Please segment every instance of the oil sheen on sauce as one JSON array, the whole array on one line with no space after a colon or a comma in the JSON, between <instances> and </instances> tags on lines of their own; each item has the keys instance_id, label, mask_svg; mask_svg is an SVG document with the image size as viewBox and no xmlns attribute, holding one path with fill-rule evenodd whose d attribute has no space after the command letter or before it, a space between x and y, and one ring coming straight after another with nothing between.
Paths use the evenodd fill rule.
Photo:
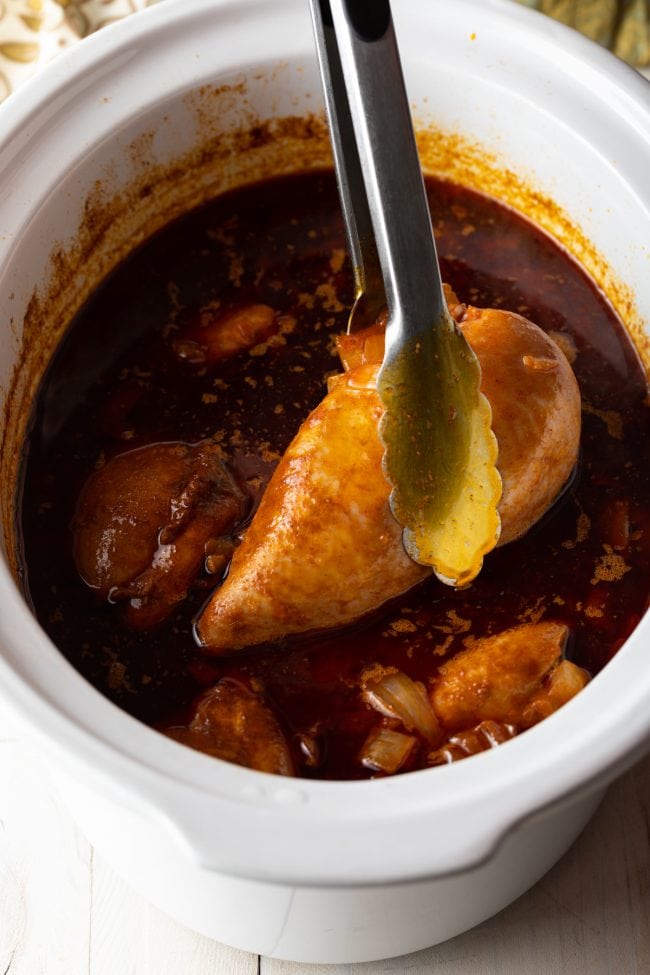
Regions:
<instances>
[{"instance_id":1,"label":"oil sheen on sauce","mask_svg":"<svg viewBox=\"0 0 650 975\"><path fill-rule=\"evenodd\" d=\"M551 512L526 537L491 554L471 588L455 592L432 579L347 632L322 634L221 659L205 658L195 645L191 622L217 581L206 573L170 620L150 631L129 631L115 606L99 601L80 580L73 563L70 525L81 486L101 459L147 443L217 439L240 476L264 482L306 415L324 396L326 376L340 370L332 338L345 329L353 292L334 177L328 171L270 180L226 195L170 225L132 255L101 286L74 321L42 383L24 463L25 483L21 517L24 583L39 620L64 655L94 685L122 708L153 726L181 720L199 692L227 674L263 690L291 740L316 728L328 743L319 769L300 768L300 774L332 778L364 777L355 757L375 717L359 700L354 679L370 663L392 665L425 684L465 640L548 617L569 625L572 635L568 656L593 674L602 668L625 640L646 609L650 554L649 475L644 458L650 437L645 377L635 352L610 306L571 257L547 236L495 201L443 181L427 180L428 191L444 279L470 305L507 308L525 315L575 351L574 367L583 396L583 437L577 476ZM298 322L281 340L208 367L179 355L178 339L185 327L210 318L219 307L250 302L267 304Z\"/></svg>"}]
</instances>

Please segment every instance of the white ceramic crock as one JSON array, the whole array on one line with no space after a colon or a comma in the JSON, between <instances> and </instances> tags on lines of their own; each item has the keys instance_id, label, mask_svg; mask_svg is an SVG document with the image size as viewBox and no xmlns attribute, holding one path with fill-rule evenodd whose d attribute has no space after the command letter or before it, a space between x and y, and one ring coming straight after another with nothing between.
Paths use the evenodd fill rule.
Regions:
<instances>
[{"instance_id":1,"label":"white ceramic crock","mask_svg":"<svg viewBox=\"0 0 650 975\"><path fill-rule=\"evenodd\" d=\"M0 569L0 690L49 757L68 803L87 834L113 865L152 901L190 926L227 943L267 955L312 962L360 961L404 953L447 939L490 916L534 883L568 847L595 808L604 787L645 750L650 733L649 622L644 620L610 665L568 706L519 738L489 753L443 768L363 783L289 781L210 759L158 735L108 703L69 666L35 623L4 561ZM0 109L0 386L5 397L20 356L23 319L34 321L34 296L52 277L52 253L71 246L99 185L118 194L155 164L165 169L205 137L205 129L321 110L307 5L303 0L170 0L107 30L68 52ZM650 320L650 86L624 65L572 32L505 0L394 0L394 15L416 117L465 135L560 204L611 268L600 283L632 299L625 310L640 334ZM75 286L81 295L95 272L112 265L122 245L105 220L101 259L76 268ZM13 465L10 436L2 459L6 471ZM237 163L231 153L219 164L229 173ZM173 185L164 199L174 213Z\"/></svg>"}]
</instances>

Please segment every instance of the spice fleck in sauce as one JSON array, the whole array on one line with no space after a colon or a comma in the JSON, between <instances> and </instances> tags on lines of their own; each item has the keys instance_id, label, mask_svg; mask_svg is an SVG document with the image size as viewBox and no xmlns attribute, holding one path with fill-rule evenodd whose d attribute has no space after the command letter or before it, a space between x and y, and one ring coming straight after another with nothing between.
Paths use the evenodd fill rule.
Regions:
<instances>
[{"instance_id":1,"label":"spice fleck in sauce","mask_svg":"<svg viewBox=\"0 0 650 975\"><path fill-rule=\"evenodd\" d=\"M607 663L638 622L647 604L650 525L646 381L633 348L609 305L569 255L526 221L494 201L457 186L431 179L427 183L443 274L462 302L520 312L551 334L572 358L584 402L580 467L558 503L526 537L490 554L478 579L466 590L454 591L431 579L347 632L326 633L217 659L203 656L193 639L193 620L221 575L203 571L188 597L163 624L140 632L125 625L118 607L98 598L80 579L73 562L71 525L77 498L90 473L106 458L145 444L213 438L223 448L238 479L257 497L303 419L323 399L327 376L340 370L333 337L345 330L353 289L334 179L329 171L276 179L228 194L170 225L130 257L101 286L74 321L42 384L26 455L22 523L25 586L41 623L71 663L110 699L145 722L161 727L186 721L198 694L226 675L263 694L288 739L298 775L355 779L372 774L358 760L359 750L378 716L359 696L359 674L371 665L393 666L428 687L440 664L477 639L523 623L551 619L570 627L569 657L593 675ZM279 336L220 362L204 362L190 337L219 313L251 304L271 307L286 323ZM402 771L425 765L425 747L411 752Z\"/></svg>"}]
</instances>

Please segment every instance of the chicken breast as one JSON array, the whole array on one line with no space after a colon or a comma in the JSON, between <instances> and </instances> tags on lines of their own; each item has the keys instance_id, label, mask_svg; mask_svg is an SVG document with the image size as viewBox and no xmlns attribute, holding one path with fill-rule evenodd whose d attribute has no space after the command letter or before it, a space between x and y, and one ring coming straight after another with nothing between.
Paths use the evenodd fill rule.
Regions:
<instances>
[{"instance_id":1,"label":"chicken breast","mask_svg":"<svg viewBox=\"0 0 650 975\"><path fill-rule=\"evenodd\" d=\"M401 528L393 518L388 503L390 489L382 471L383 448L376 429L383 410L376 389L376 377L383 349L374 326L366 343L357 336L352 369L331 381L328 394L302 425L278 466L240 548L236 551L225 583L214 593L197 623L198 637L208 652L221 653L305 632L348 625L423 580L432 571L413 562L403 550ZM492 407L494 431L499 444L499 468L503 481L503 495L499 508L502 524L500 544L521 536L546 510L563 487L577 459L580 430L580 394L567 358L543 331L520 316L503 311L468 308L462 326L483 370L482 388Z\"/></svg>"}]
</instances>

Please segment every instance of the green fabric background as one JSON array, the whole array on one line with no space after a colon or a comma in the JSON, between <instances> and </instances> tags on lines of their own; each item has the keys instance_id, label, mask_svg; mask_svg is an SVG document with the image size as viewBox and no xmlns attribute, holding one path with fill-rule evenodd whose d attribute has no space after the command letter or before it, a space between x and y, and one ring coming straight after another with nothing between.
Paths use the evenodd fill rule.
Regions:
<instances>
[{"instance_id":1,"label":"green fabric background","mask_svg":"<svg viewBox=\"0 0 650 975\"><path fill-rule=\"evenodd\" d=\"M590 38L613 51L617 55L636 67L650 66L650 0L516 0L524 5L537 9L580 31Z\"/></svg>"}]
</instances>

